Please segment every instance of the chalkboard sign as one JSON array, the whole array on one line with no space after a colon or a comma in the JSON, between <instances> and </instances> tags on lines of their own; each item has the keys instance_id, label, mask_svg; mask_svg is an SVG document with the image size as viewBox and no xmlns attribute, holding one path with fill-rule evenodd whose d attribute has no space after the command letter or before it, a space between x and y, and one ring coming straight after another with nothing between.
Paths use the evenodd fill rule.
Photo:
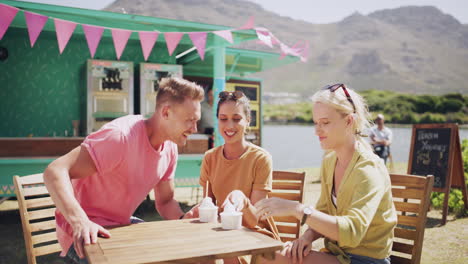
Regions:
<instances>
[{"instance_id":1,"label":"chalkboard sign","mask_svg":"<svg viewBox=\"0 0 468 264\"><path fill-rule=\"evenodd\" d=\"M410 174L419 175L434 175L434 188L444 188L446 187L449 159L449 152L451 144L451 128L415 128L415 136L413 146L413 151L411 163L412 164Z\"/></svg>"},{"instance_id":2,"label":"chalkboard sign","mask_svg":"<svg viewBox=\"0 0 468 264\"><path fill-rule=\"evenodd\" d=\"M451 188L460 188L463 194L465 207L468 211L468 193L465 182L464 176L464 172L458 128L458 124L419 124L413 126L412 138L411 142L408 169L409 174L425 176L428 175L434 175L434 182L433 191L443 192L445 193L443 205L442 220L442 226L446 223L448 211L448 203L449 193Z\"/></svg>"}]
</instances>

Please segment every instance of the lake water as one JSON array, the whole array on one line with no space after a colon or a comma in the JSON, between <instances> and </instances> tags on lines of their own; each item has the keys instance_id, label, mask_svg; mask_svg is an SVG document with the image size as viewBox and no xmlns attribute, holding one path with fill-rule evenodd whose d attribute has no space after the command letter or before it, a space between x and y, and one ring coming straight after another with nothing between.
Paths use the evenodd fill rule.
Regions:
<instances>
[{"instance_id":1,"label":"lake water","mask_svg":"<svg viewBox=\"0 0 468 264\"><path fill-rule=\"evenodd\" d=\"M284 170L294 168L319 167L321 163L323 153L318 138L314 133L315 131L313 126L287 125L265 125L263 131L263 139L262 146L272 154L273 158L273 166L275 170ZM393 141L391 148L394 162L408 162L410 147L412 132L412 127L390 126L393 133ZM459 132L461 140L468 139L468 129L460 129Z\"/></svg>"}]
</instances>

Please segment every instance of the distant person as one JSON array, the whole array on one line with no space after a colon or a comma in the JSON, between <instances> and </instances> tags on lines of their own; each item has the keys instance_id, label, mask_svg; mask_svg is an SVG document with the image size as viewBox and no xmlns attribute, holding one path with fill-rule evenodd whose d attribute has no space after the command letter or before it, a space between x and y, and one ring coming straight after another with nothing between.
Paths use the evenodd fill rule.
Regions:
<instances>
[{"instance_id":1,"label":"distant person","mask_svg":"<svg viewBox=\"0 0 468 264\"><path fill-rule=\"evenodd\" d=\"M201 119L198 126L198 131L201 133L209 135L209 139L208 144L209 149L213 148L214 142L213 134L214 132L213 110L213 106L214 100L212 86L209 86L206 91L206 98L201 104Z\"/></svg>"},{"instance_id":2,"label":"distant person","mask_svg":"<svg viewBox=\"0 0 468 264\"><path fill-rule=\"evenodd\" d=\"M164 219L178 219L192 216L183 212L174 197L174 178L178 156L177 145L186 145L188 135L197 132L197 122L200 117L200 103L204 95L203 88L192 82L179 78L166 78L161 81L156 100L156 108L154 113L148 120L139 115L128 115L114 120L106 124L99 130L87 136L81 145L51 163L44 172L45 184L57 208L56 215L57 237L62 249L62 256L67 256L69 263L87 263L84 251L84 244L96 243L98 235L110 238L110 233L105 226L125 225L143 221L131 216L152 189L155 194L155 208Z\"/></svg>"},{"instance_id":3,"label":"distant person","mask_svg":"<svg viewBox=\"0 0 468 264\"><path fill-rule=\"evenodd\" d=\"M385 127L384 122L384 114L378 114L375 120L376 125L370 129L370 135L371 143L373 147L374 151L379 157L383 159L386 164L388 158L390 154L390 145L392 142L393 135L391 130L387 127Z\"/></svg>"},{"instance_id":4,"label":"distant person","mask_svg":"<svg viewBox=\"0 0 468 264\"><path fill-rule=\"evenodd\" d=\"M213 92L211 85L207 90L206 93L206 98L201 104L201 120L200 120L198 129L200 133L207 134L212 134L214 129L213 112L213 101L214 103Z\"/></svg>"}]
</instances>

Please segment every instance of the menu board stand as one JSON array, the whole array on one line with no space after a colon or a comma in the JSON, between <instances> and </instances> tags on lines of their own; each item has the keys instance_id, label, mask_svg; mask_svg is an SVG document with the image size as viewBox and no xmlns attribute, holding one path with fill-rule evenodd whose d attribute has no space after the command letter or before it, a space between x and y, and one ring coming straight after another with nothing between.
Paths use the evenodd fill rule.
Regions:
<instances>
[{"instance_id":1,"label":"menu board stand","mask_svg":"<svg viewBox=\"0 0 468 264\"><path fill-rule=\"evenodd\" d=\"M408 174L425 176L430 175L434 175L434 184L433 191L441 192L445 193L443 207L442 225L446 224L447 219L449 194L451 188L461 188L463 195L465 208L468 209L468 199L467 190L464 177L464 172L458 126L457 124L418 124L413 126L411 145L408 166Z\"/></svg>"}]
</instances>

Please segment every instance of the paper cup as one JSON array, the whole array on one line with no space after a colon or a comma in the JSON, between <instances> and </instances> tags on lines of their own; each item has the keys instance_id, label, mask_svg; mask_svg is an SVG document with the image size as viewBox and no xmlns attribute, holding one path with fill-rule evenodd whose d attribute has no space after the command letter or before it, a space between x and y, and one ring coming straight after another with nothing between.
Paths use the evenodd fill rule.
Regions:
<instances>
[{"instance_id":1,"label":"paper cup","mask_svg":"<svg viewBox=\"0 0 468 264\"><path fill-rule=\"evenodd\" d=\"M200 222L217 222L218 218L218 207L206 208L199 207L199 214Z\"/></svg>"},{"instance_id":2,"label":"paper cup","mask_svg":"<svg viewBox=\"0 0 468 264\"><path fill-rule=\"evenodd\" d=\"M228 214L224 213L219 214L221 215L221 218L222 228L225 229L229 230L234 229L240 229L242 225L242 212L237 212L233 214L230 213Z\"/></svg>"}]
</instances>

